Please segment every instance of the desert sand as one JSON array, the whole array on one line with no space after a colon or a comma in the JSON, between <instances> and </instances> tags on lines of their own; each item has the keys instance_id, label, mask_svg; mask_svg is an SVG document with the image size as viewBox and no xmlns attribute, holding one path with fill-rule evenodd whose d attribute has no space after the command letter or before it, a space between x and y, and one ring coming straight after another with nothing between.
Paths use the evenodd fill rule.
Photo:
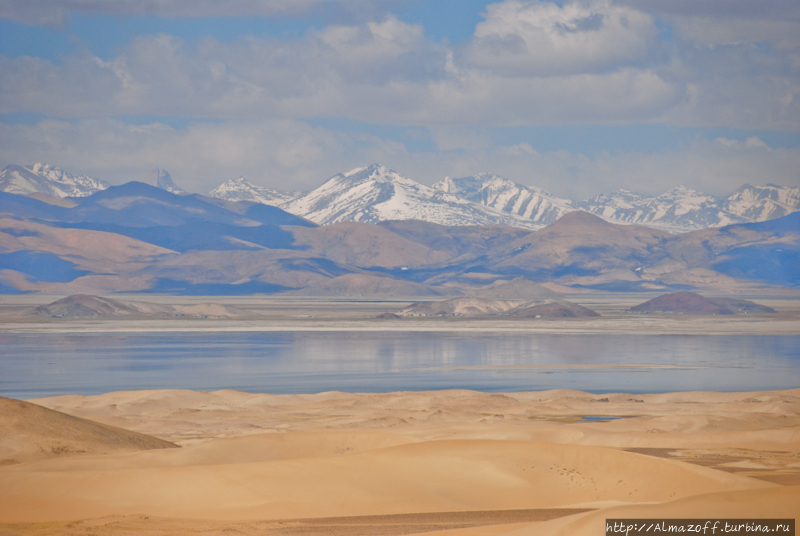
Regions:
<instances>
[{"instance_id":1,"label":"desert sand","mask_svg":"<svg viewBox=\"0 0 800 536\"><path fill-rule=\"evenodd\" d=\"M458 535L523 534L601 534L606 517L796 517L800 510L800 389L786 391L740 393L594 394L567 390L497 394L461 390L375 394L324 393L311 395L269 395L230 391L200 392L177 390L115 392L96 396L69 395L29 401L56 411L98 423L113 431L120 429L155 437L165 443L148 443L133 452L127 439L123 450L97 454L96 438L86 435L71 451L38 449L38 459L6 461L0 468L0 534L437 534ZM57 414L43 409L27 426L35 429L40 418L56 429ZM21 452L37 438L17 436L14 448ZM610 420L588 420L584 417L618 417ZM10 435L3 430L0 450Z\"/></svg>"}]
</instances>

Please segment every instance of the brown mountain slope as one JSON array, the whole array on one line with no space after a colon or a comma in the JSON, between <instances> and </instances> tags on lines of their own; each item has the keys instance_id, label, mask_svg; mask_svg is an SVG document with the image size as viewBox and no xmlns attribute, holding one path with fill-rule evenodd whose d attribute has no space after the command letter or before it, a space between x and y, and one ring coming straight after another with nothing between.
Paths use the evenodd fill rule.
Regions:
<instances>
[{"instance_id":1,"label":"brown mountain slope","mask_svg":"<svg viewBox=\"0 0 800 536\"><path fill-rule=\"evenodd\" d=\"M349 222L329 225L314 228L302 227L291 227L295 240L295 245L306 246L305 252L311 255L317 255L336 262L366 268L379 266L389 268L435 264L447 261L450 256L446 253L434 250L423 243L415 242L380 226L360 223Z\"/></svg>"},{"instance_id":2,"label":"brown mountain slope","mask_svg":"<svg viewBox=\"0 0 800 536\"><path fill-rule=\"evenodd\" d=\"M666 255L660 251L661 244L669 237L668 233L640 226L631 226L611 224L591 214L580 212L572 212L545 228L522 237L506 245L489 258L486 267L504 272L526 272L544 279L591 275L622 269L632 271L644 262L653 263Z\"/></svg>"},{"instance_id":3,"label":"brown mountain slope","mask_svg":"<svg viewBox=\"0 0 800 536\"><path fill-rule=\"evenodd\" d=\"M327 280L320 284L310 286L298 291L291 292L295 295L310 296L441 296L443 292L430 286L403 280L364 274L346 274L335 278Z\"/></svg>"},{"instance_id":4,"label":"brown mountain slope","mask_svg":"<svg viewBox=\"0 0 800 536\"><path fill-rule=\"evenodd\" d=\"M0 465L22 463L51 457L130 452L153 449L178 448L175 444L150 436L98 423L69 415L24 401L0 397Z\"/></svg>"},{"instance_id":5,"label":"brown mountain slope","mask_svg":"<svg viewBox=\"0 0 800 536\"><path fill-rule=\"evenodd\" d=\"M98 273L130 273L147 265L162 255L176 253L171 250L113 233L79 229L63 229L49 226L45 224L8 218L0 218L0 249L10 252L23 250L45 252L65 257L82 269Z\"/></svg>"},{"instance_id":6,"label":"brown mountain slope","mask_svg":"<svg viewBox=\"0 0 800 536\"><path fill-rule=\"evenodd\" d=\"M445 253L450 261L478 257L522 237L529 235L531 231L517 228L500 226L469 226L449 227L427 222L409 220L407 221L390 221L380 222L378 226L389 230L409 240L423 245L435 251Z\"/></svg>"},{"instance_id":7,"label":"brown mountain slope","mask_svg":"<svg viewBox=\"0 0 800 536\"><path fill-rule=\"evenodd\" d=\"M483 298L496 299L537 300L541 301L548 300L557 300L563 298L559 294L539 284L522 277L518 277L509 281L503 280L497 281L473 293L474 296Z\"/></svg>"}]
</instances>

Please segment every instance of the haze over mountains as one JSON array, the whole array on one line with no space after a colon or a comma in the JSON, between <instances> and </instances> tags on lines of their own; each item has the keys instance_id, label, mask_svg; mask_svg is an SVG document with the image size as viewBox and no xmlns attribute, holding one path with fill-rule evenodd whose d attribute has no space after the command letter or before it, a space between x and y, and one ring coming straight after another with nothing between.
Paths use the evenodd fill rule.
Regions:
<instances>
[{"instance_id":1,"label":"haze over mountains","mask_svg":"<svg viewBox=\"0 0 800 536\"><path fill-rule=\"evenodd\" d=\"M445 225L504 225L537 230L572 211L588 211L612 223L645 225L675 233L740 223L750 223L775 219L800 210L800 189L773 185L761 186L745 185L726 197L714 197L683 187L677 187L657 196L648 196L625 190L599 195L581 202L557 197L541 188L525 186L491 173L455 179L447 177L429 188L377 164L333 176L318 188L304 193L289 193L254 185L243 177L227 181L211 191L208 196L231 201L247 201L276 206L296 215L322 225L351 221L370 223L393 220L418 220ZM106 182L86 176L77 177L44 163L26 167L8 166L0 172L0 191L25 195L37 192L58 198L87 196L110 186ZM175 184L166 170L156 169L143 178L143 182L177 194L187 193Z\"/></svg>"},{"instance_id":2,"label":"haze over mountains","mask_svg":"<svg viewBox=\"0 0 800 536\"><path fill-rule=\"evenodd\" d=\"M133 182L108 188L85 197L57 200L0 192L0 293L39 291L68 294L139 291L205 295L289 292L301 294L459 296L490 296L504 287L497 282L517 280L511 295L542 291L524 281L567 287L609 290L683 290L707 287L725 291L762 288L766 285L800 286L800 212L765 222L711 228L677 235L644 226L612 224L586 212L570 212L540 231L499 225L449 226L420 221L343 222L320 226L273 206L251 202L233 202L196 194L178 195L144 183ZM482 290L495 283L494 291L483 295ZM360 184L382 183L361 177Z\"/></svg>"}]
</instances>

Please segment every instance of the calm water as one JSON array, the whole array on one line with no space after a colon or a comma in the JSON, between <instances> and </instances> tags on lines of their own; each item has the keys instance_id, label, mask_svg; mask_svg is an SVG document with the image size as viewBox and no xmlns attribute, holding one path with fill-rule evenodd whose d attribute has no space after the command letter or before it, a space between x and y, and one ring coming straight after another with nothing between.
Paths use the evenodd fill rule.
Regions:
<instances>
[{"instance_id":1,"label":"calm water","mask_svg":"<svg viewBox=\"0 0 800 536\"><path fill-rule=\"evenodd\" d=\"M0 335L0 395L25 398L72 393L92 394L131 389L184 388L198 390L236 389L253 392L310 393L334 390L361 392L465 388L487 391L509 391L569 388L595 392L660 392L686 390L732 391L794 388L800 386L800 336L552 335L469 335L450 333L343 332L229 333L184 333ZM601 368L602 364L643 365L667 365L679 368Z\"/></svg>"}]
</instances>

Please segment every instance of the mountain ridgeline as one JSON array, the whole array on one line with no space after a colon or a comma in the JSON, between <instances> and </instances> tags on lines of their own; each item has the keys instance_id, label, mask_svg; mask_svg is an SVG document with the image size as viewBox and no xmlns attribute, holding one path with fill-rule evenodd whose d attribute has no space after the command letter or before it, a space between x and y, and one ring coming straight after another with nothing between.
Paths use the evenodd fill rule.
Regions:
<instances>
[{"instance_id":1,"label":"mountain ridgeline","mask_svg":"<svg viewBox=\"0 0 800 536\"><path fill-rule=\"evenodd\" d=\"M471 296L486 299L511 299L541 302L557 302L548 287L621 291L673 291L711 288L721 292L762 289L766 286L800 287L800 211L774 220L673 234L646 226L612 224L588 212L569 211L547 227L535 230L503 225L444 225L416 220L394 220L369 223L346 221L321 226L276 207L252 201L236 202L194 194L180 195L152 185L135 182L100 190L89 196L57 199L0 192L0 293L43 291L62 294L94 294L106 292L157 292L183 294L222 295L286 292L309 295ZM360 177L363 185L375 179Z\"/></svg>"},{"instance_id":2,"label":"mountain ridgeline","mask_svg":"<svg viewBox=\"0 0 800 536\"><path fill-rule=\"evenodd\" d=\"M480 225L502 225L537 230L556 221L567 213L581 211L590 213L612 223L645 225L673 233L679 233L740 223L755 223L785 216L800 209L800 189L773 185L759 186L745 185L726 197L714 197L680 186L657 196L648 196L625 190L599 195L585 201L575 201L558 197L541 188L525 186L491 173L461 178L446 178L429 187L375 164L335 175L318 187L306 193L289 193L254 185L243 177L227 181L209 192L207 196L229 201L246 201L274 206L321 225L345 222L375 223L398 220L417 220L449 226ZM0 190L23 195L45 195L55 198L84 197L109 187L105 181L85 176L74 176L45 163L26 167L9 166L0 171ZM168 172L162 169L154 169L142 178L142 182L176 194L188 193L173 182Z\"/></svg>"},{"instance_id":3,"label":"mountain ridgeline","mask_svg":"<svg viewBox=\"0 0 800 536\"><path fill-rule=\"evenodd\" d=\"M654 197L623 190L578 202L558 197L541 188L525 186L491 173L455 179L447 177L429 188L382 166L376 164L332 177L321 186L307 193L292 195L258 187L241 178L227 182L212 191L208 195L234 201L248 200L271 204L320 224L356 221L375 223L379 221L415 219L445 225L485 225L498 224L538 230L573 211L589 212L613 223L645 225L675 233L740 223L752 223L782 217L800 209L800 189L773 185L761 186L745 185L727 197L714 197L680 186Z\"/></svg>"}]
</instances>

